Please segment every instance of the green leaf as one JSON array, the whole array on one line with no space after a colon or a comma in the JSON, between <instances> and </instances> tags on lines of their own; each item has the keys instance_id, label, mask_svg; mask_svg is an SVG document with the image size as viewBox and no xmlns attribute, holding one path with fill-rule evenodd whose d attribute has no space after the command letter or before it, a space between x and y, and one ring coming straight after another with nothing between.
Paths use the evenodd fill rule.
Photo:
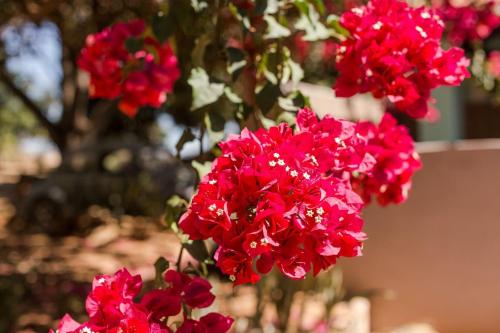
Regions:
<instances>
[{"instance_id":1,"label":"green leaf","mask_svg":"<svg viewBox=\"0 0 500 333\"><path fill-rule=\"evenodd\" d=\"M323 15L324 14L326 9L323 0L312 0L312 1L315 5L315 6L321 15Z\"/></svg>"},{"instance_id":2,"label":"green leaf","mask_svg":"<svg viewBox=\"0 0 500 333\"><path fill-rule=\"evenodd\" d=\"M226 48L228 57L229 62L228 67L228 71L235 79L235 77L246 64L246 58L245 53L243 50L236 48L232 47Z\"/></svg>"},{"instance_id":3,"label":"green leaf","mask_svg":"<svg viewBox=\"0 0 500 333\"><path fill-rule=\"evenodd\" d=\"M328 26L332 28L335 32L337 34L344 37L348 37L350 35L349 31L344 28L340 23L340 19L337 15L333 15L333 14L328 16L327 21Z\"/></svg>"},{"instance_id":4,"label":"green leaf","mask_svg":"<svg viewBox=\"0 0 500 333\"><path fill-rule=\"evenodd\" d=\"M276 126L276 122L268 118L267 118L260 113L261 112L255 112L256 116L258 117L262 124L265 129L268 129L274 126Z\"/></svg>"},{"instance_id":5,"label":"green leaf","mask_svg":"<svg viewBox=\"0 0 500 333\"><path fill-rule=\"evenodd\" d=\"M279 86L269 82L256 94L256 102L261 111L265 114L275 105L281 92Z\"/></svg>"},{"instance_id":6,"label":"green leaf","mask_svg":"<svg viewBox=\"0 0 500 333\"><path fill-rule=\"evenodd\" d=\"M289 112L285 111L286 112L282 112L277 118L277 122L280 123L284 122L289 124L291 126L295 124L296 122L296 113Z\"/></svg>"},{"instance_id":7,"label":"green leaf","mask_svg":"<svg viewBox=\"0 0 500 333\"><path fill-rule=\"evenodd\" d=\"M177 155L177 157L179 157L183 147L185 144L186 143L192 141L196 139L195 135L192 133L191 129L187 127L184 130L176 145Z\"/></svg>"},{"instance_id":8,"label":"green leaf","mask_svg":"<svg viewBox=\"0 0 500 333\"><path fill-rule=\"evenodd\" d=\"M282 79L282 83L286 83L291 82L293 83L293 88L295 89L298 83L303 79L304 75L304 71L300 65L292 60L293 59L289 58L284 63Z\"/></svg>"},{"instance_id":9,"label":"green leaf","mask_svg":"<svg viewBox=\"0 0 500 333\"><path fill-rule=\"evenodd\" d=\"M187 208L188 202L179 196L177 195L172 195L167 201L165 209L165 216L164 221L168 228L178 234L179 230L177 226L177 222L182 214Z\"/></svg>"},{"instance_id":10,"label":"green leaf","mask_svg":"<svg viewBox=\"0 0 500 333\"><path fill-rule=\"evenodd\" d=\"M204 121L208 136L212 145L220 141L224 138L224 133L225 119L218 113L213 112L209 112L205 114Z\"/></svg>"},{"instance_id":11,"label":"green leaf","mask_svg":"<svg viewBox=\"0 0 500 333\"><path fill-rule=\"evenodd\" d=\"M274 71L277 71L278 60L277 51L273 48L264 53L258 65L258 69L259 73L263 74L268 81L274 85L278 85L278 78Z\"/></svg>"},{"instance_id":12,"label":"green leaf","mask_svg":"<svg viewBox=\"0 0 500 333\"><path fill-rule=\"evenodd\" d=\"M307 100L305 96L299 91L296 91L292 93L285 97L280 97L278 102L281 108L287 111L291 111L293 112L298 111L298 110L307 106Z\"/></svg>"},{"instance_id":13,"label":"green leaf","mask_svg":"<svg viewBox=\"0 0 500 333\"><path fill-rule=\"evenodd\" d=\"M194 159L191 163L192 167L197 171L199 178L200 179L202 179L205 175L209 173L211 169L212 162L206 161L208 162L201 163L195 160Z\"/></svg>"},{"instance_id":14,"label":"green leaf","mask_svg":"<svg viewBox=\"0 0 500 333\"><path fill-rule=\"evenodd\" d=\"M231 87L227 87L224 89L224 93L228 100L235 104L239 104L243 102L243 100L235 93L229 88Z\"/></svg>"},{"instance_id":15,"label":"green leaf","mask_svg":"<svg viewBox=\"0 0 500 333\"><path fill-rule=\"evenodd\" d=\"M320 15L313 6L309 3L309 15L304 15L302 12L299 21L298 19L294 27L299 30L303 30L305 33L302 38L306 41L316 41L326 39L330 37L330 32L320 21Z\"/></svg>"},{"instance_id":16,"label":"green leaf","mask_svg":"<svg viewBox=\"0 0 500 333\"><path fill-rule=\"evenodd\" d=\"M293 100L291 98L287 97L279 97L278 102L279 106L284 110L289 111L296 111L299 109L293 104Z\"/></svg>"},{"instance_id":17,"label":"green leaf","mask_svg":"<svg viewBox=\"0 0 500 333\"><path fill-rule=\"evenodd\" d=\"M307 1L305 0L295 0L294 3L295 5L303 15L309 18L309 6Z\"/></svg>"},{"instance_id":18,"label":"green leaf","mask_svg":"<svg viewBox=\"0 0 500 333\"><path fill-rule=\"evenodd\" d=\"M191 0L191 5L193 8L197 13L202 11L203 10L208 7L208 3L202 0Z\"/></svg>"},{"instance_id":19,"label":"green leaf","mask_svg":"<svg viewBox=\"0 0 500 333\"><path fill-rule=\"evenodd\" d=\"M163 273L169 268L169 262L163 257L159 257L154 264L155 270L155 284L157 287L161 287L165 286L165 282L163 277Z\"/></svg>"},{"instance_id":20,"label":"green leaf","mask_svg":"<svg viewBox=\"0 0 500 333\"><path fill-rule=\"evenodd\" d=\"M245 61L247 60L241 60L243 61L235 62L234 62L228 65L227 69L230 74L234 76L239 74L241 72L240 70L244 68L247 62Z\"/></svg>"},{"instance_id":21,"label":"green leaf","mask_svg":"<svg viewBox=\"0 0 500 333\"><path fill-rule=\"evenodd\" d=\"M169 17L160 12L160 14L153 17L151 25L152 25L152 31L161 44L168 39L173 33L175 29L175 22L169 19Z\"/></svg>"},{"instance_id":22,"label":"green leaf","mask_svg":"<svg viewBox=\"0 0 500 333\"><path fill-rule=\"evenodd\" d=\"M184 244L184 247L192 257L201 262L205 261L206 259L210 257L210 255L207 248L205 244L202 240L193 240L195 241L190 241Z\"/></svg>"},{"instance_id":23,"label":"green leaf","mask_svg":"<svg viewBox=\"0 0 500 333\"><path fill-rule=\"evenodd\" d=\"M264 18L267 24L267 28L266 32L264 36L265 39L274 39L286 37L290 36L291 32L288 28L280 24L273 16L269 15L265 15Z\"/></svg>"},{"instance_id":24,"label":"green leaf","mask_svg":"<svg viewBox=\"0 0 500 333\"><path fill-rule=\"evenodd\" d=\"M211 83L208 76L206 72L203 68L198 67L192 69L190 77L187 82L191 85L193 92L193 98L191 107L191 111L196 110L202 107L213 103L217 101L224 91L224 84L220 83Z\"/></svg>"},{"instance_id":25,"label":"green leaf","mask_svg":"<svg viewBox=\"0 0 500 333\"><path fill-rule=\"evenodd\" d=\"M131 53L135 53L143 49L144 44L144 40L143 38L139 38L131 37L125 40L125 46L128 52Z\"/></svg>"},{"instance_id":26,"label":"green leaf","mask_svg":"<svg viewBox=\"0 0 500 333\"><path fill-rule=\"evenodd\" d=\"M266 7L264 13L269 14L274 14L278 12L281 0L267 0L266 3Z\"/></svg>"}]
</instances>

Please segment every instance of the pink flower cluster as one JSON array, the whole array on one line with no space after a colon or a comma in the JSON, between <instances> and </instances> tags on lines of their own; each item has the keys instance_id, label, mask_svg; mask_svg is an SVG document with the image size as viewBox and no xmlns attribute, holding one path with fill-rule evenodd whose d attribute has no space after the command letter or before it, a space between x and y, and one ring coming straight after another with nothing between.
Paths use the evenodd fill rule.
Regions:
<instances>
[{"instance_id":1,"label":"pink flower cluster","mask_svg":"<svg viewBox=\"0 0 500 333\"><path fill-rule=\"evenodd\" d=\"M351 180L352 186L363 198L366 203L370 202L373 194L381 205L392 203L400 204L406 200L411 186L411 180L414 173L421 168L421 162L419 157L414 148L414 143L405 126L397 125L396 120L388 113L385 114L378 126L370 122L362 122L358 123L357 128L358 133L369 141L365 150L375 158L376 162L373 168L367 173L361 173L355 172Z\"/></svg>"},{"instance_id":2,"label":"pink flower cluster","mask_svg":"<svg viewBox=\"0 0 500 333\"><path fill-rule=\"evenodd\" d=\"M446 27L447 35L448 40L454 45L460 46L466 42L471 42L485 39L491 34L493 30L500 26L500 15L494 11L499 10L500 4L498 1L492 0L480 3L479 5L473 5L455 6L450 0L445 0L443 3L436 6L436 10L438 14L444 22Z\"/></svg>"},{"instance_id":3,"label":"pink flower cluster","mask_svg":"<svg viewBox=\"0 0 500 333\"><path fill-rule=\"evenodd\" d=\"M192 277L186 274L170 270L166 272L164 277L169 286L164 289L157 289L146 293L139 302L135 301L142 287L142 281L139 275L132 275L125 269L121 269L112 276L103 275L95 277L91 291L87 298L85 306L90 319L86 322L81 324L72 319L67 313L60 322L57 329L57 333L172 333L173 331L168 325L168 318L179 314L183 305L191 309L200 308L205 308L211 305L215 297L210 291L211 287L209 282L199 277ZM178 333L223 333L228 331L232 324L233 320L218 313L212 312L202 317L198 320L190 319L184 312L184 320L174 332Z\"/></svg>"},{"instance_id":4,"label":"pink flower cluster","mask_svg":"<svg viewBox=\"0 0 500 333\"><path fill-rule=\"evenodd\" d=\"M424 118L428 111L428 103L431 98L431 90L442 85L455 86L470 75L467 70L469 62L464 56L463 49L453 48L446 51L440 47L440 41L443 31L443 23L432 11L424 8L413 8L401 0L372 0L365 6L354 8L341 15L341 23L351 35L338 46L336 65L339 75L334 87L336 95L342 97L349 97L355 94L369 92L376 98L387 97L397 109L415 118Z\"/></svg>"},{"instance_id":5,"label":"pink flower cluster","mask_svg":"<svg viewBox=\"0 0 500 333\"><path fill-rule=\"evenodd\" d=\"M181 76L177 64L177 60L168 42L161 44L151 36L144 36L146 28L143 20L135 20L127 23L119 23L107 28L102 31L87 37L85 46L82 50L78 62L79 67L90 74L90 87L89 92L91 97L98 98L113 99L120 98L119 109L124 113L131 117L135 116L139 108L143 106L159 107L166 101L166 94L172 91L175 81ZM138 49L130 53L125 44L131 40L139 43Z\"/></svg>"}]
</instances>

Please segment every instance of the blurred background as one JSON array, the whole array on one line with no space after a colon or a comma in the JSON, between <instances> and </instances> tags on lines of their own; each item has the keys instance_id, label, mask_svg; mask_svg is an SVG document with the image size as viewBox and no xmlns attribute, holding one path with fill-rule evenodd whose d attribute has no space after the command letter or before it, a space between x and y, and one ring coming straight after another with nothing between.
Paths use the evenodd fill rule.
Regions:
<instances>
[{"instance_id":1,"label":"blurred background","mask_svg":"<svg viewBox=\"0 0 500 333\"><path fill-rule=\"evenodd\" d=\"M179 246L175 236L167 232L163 220L166 200L174 193L186 198L192 195L196 177L189 161L210 148L208 140L194 140L178 146L186 129L193 125L193 118L182 109L143 109L134 120L118 112L115 104L88 99L88 78L78 70L76 62L86 36L118 21L151 16L159 9L155 0L43 0L2 0L0 4L0 332L45 332L66 312L78 315L84 312L82 302L96 273L110 273L125 265L148 280L154 279L154 262L160 256L175 260ZM336 321L335 332L500 332L500 267L497 263L500 252L500 91L500 31L496 26L485 39L460 41L472 59L473 77L460 87L438 89L435 94L437 112L428 121L417 121L398 115L398 121L408 126L422 156L424 168L416 175L409 201L402 206L383 208L371 206L365 214L368 236L364 256L344 263L315 283L307 281L299 288L274 281L266 292L282 294L295 293L295 302L302 304L303 318L295 332L330 332L320 326L326 296L329 310ZM335 98L331 88L330 69L325 58L333 54L329 43L308 43L298 34L288 46L305 73L300 89L319 115L329 114L346 119L379 119L385 107L368 96L357 96L348 100ZM234 292L222 283L217 290L226 296L225 308L243 319L236 324L242 327L255 315L255 290L242 288ZM239 124L229 121L221 128L225 135L240 132ZM464 1L463 6L478 5Z\"/></svg>"}]
</instances>

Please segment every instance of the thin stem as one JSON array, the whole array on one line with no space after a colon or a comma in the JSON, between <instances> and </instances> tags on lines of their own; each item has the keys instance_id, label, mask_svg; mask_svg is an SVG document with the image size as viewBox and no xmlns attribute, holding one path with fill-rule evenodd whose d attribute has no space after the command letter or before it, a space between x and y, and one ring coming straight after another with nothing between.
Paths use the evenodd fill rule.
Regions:
<instances>
[{"instance_id":1,"label":"thin stem","mask_svg":"<svg viewBox=\"0 0 500 333\"><path fill-rule=\"evenodd\" d=\"M181 243L181 246L176 263L176 267L178 272L181 272L181 265L182 257L184 249L184 245L185 244Z\"/></svg>"}]
</instances>

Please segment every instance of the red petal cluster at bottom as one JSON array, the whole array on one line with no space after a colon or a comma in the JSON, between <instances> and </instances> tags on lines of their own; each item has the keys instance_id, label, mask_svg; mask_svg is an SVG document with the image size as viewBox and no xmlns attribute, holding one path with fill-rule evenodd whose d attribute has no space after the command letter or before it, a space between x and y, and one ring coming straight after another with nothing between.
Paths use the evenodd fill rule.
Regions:
<instances>
[{"instance_id":1,"label":"red petal cluster at bottom","mask_svg":"<svg viewBox=\"0 0 500 333\"><path fill-rule=\"evenodd\" d=\"M125 269L121 269L112 276L103 275L95 277L92 287L85 304L89 319L86 323L78 323L67 314L61 319L57 329L57 333L174 333L173 329L167 325L169 317L177 315L181 312L182 304L190 308L206 308L213 303L215 296L210 292L211 286L209 282L199 277L192 277L186 274L170 270L166 272L165 277L168 287L164 289L157 289L147 292L138 303L135 300L142 288L142 278L138 275L132 275ZM223 333L228 331L234 321L230 318L214 312L206 315L197 320L186 318L174 332L181 333Z\"/></svg>"}]
</instances>

